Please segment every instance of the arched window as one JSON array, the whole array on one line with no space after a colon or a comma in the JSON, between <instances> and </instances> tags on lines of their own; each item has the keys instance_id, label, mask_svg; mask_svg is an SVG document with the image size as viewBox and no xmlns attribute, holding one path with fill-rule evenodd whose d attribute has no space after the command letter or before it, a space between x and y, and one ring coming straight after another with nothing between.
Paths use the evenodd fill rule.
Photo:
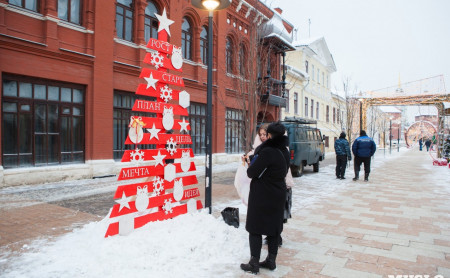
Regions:
<instances>
[{"instance_id":1,"label":"arched window","mask_svg":"<svg viewBox=\"0 0 450 278\"><path fill-rule=\"evenodd\" d=\"M132 37L133 31L133 0L117 0L116 9L116 29L117 37L124 40L133 41L133 35Z\"/></svg>"},{"instance_id":2,"label":"arched window","mask_svg":"<svg viewBox=\"0 0 450 278\"><path fill-rule=\"evenodd\" d=\"M208 36L207 27L205 26L203 26L200 35L200 51L202 63L206 65L208 61L207 58L208 60L207 54L208 56Z\"/></svg>"},{"instance_id":3,"label":"arched window","mask_svg":"<svg viewBox=\"0 0 450 278\"><path fill-rule=\"evenodd\" d=\"M233 66L234 68L233 59L234 61L233 52L234 47L233 43L229 37L227 37L226 40L226 69L228 73L233 73Z\"/></svg>"},{"instance_id":4,"label":"arched window","mask_svg":"<svg viewBox=\"0 0 450 278\"><path fill-rule=\"evenodd\" d=\"M144 24L145 34L145 42L147 43L151 37L152 38L157 39L158 37L157 33L158 27L158 23L159 23L155 15L156 12L156 14L160 14L157 8L153 2L148 0L147 5L147 6L145 10L145 20Z\"/></svg>"},{"instance_id":5,"label":"arched window","mask_svg":"<svg viewBox=\"0 0 450 278\"><path fill-rule=\"evenodd\" d=\"M183 58L190 60L191 60L192 54L192 30L191 25L187 18L183 17L182 30L182 48Z\"/></svg>"},{"instance_id":6,"label":"arched window","mask_svg":"<svg viewBox=\"0 0 450 278\"><path fill-rule=\"evenodd\" d=\"M245 77L246 75L246 69L247 71L246 64L247 64L246 59L246 49L244 44L242 44L240 45L239 56L239 67L240 75Z\"/></svg>"}]
</instances>

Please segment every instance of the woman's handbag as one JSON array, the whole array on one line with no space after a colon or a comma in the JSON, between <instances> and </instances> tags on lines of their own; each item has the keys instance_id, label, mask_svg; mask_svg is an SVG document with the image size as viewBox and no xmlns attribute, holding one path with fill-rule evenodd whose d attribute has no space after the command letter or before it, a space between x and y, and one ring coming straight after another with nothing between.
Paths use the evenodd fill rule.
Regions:
<instances>
[{"instance_id":1,"label":"woman's handbag","mask_svg":"<svg viewBox=\"0 0 450 278\"><path fill-rule=\"evenodd\" d=\"M240 227L239 226L239 208L229 207L227 207L223 210L222 210L221 214L225 222L226 223L231 226L233 226L236 228Z\"/></svg>"}]
</instances>

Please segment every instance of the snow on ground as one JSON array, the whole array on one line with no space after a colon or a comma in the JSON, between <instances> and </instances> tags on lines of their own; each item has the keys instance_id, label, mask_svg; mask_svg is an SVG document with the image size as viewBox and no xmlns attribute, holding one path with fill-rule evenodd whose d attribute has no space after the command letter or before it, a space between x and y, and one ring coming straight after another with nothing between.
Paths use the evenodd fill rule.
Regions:
<instances>
[{"instance_id":1,"label":"snow on ground","mask_svg":"<svg viewBox=\"0 0 450 278\"><path fill-rule=\"evenodd\" d=\"M62 236L53 242L37 241L29 246L24 246L23 249L29 249L23 255L11 262L1 277L30 277L42 278L59 277L134 277L211 277L211 271L217 271L221 273L227 273L227 268L236 268L236 262L243 261L248 257L247 232L242 228L237 229L228 225L204 211L198 213L183 215L167 221L150 223L128 236L118 236L103 238L107 225L107 221L93 222L86 225L82 228Z\"/></svg>"},{"instance_id":2,"label":"snow on ground","mask_svg":"<svg viewBox=\"0 0 450 278\"><path fill-rule=\"evenodd\" d=\"M55 239L34 241L32 244L23 246L21 254L12 261L6 262L7 253L0 255L0 269L5 269L0 277L59 277L128 277L132 273L132 277L211 277L218 273L223 277L233 277L240 274L238 264L247 260L249 255L248 236L243 224L237 229L225 224L220 216L216 218L204 211L198 213L183 215L167 221L150 223L127 236L103 237L108 224L108 219L91 223ZM346 174L347 180L335 180L334 164L320 168L320 173L310 173L295 179L296 186L293 191L293 214L299 213L302 209L313 206L325 198L332 196L345 188L353 176L353 162ZM374 171L388 160L396 158L407 149L400 149L400 152L384 153L383 150L378 150L372 165ZM219 211L228 206L239 207L241 214L246 214L246 207L237 199L230 202L215 204L214 211ZM447 168L433 169L428 160L423 166L440 172L448 178ZM7 190L22 190L24 193L35 188L19 187ZM236 166L226 165L225 170ZM214 171L220 171L220 167L216 167ZM7 189L3 189L0 193L4 193Z\"/></svg>"}]
</instances>

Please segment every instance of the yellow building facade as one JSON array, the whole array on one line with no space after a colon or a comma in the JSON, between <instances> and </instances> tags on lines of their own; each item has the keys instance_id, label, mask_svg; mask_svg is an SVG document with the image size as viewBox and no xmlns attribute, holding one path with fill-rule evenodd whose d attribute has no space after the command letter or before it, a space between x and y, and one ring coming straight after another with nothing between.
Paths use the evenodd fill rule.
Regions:
<instances>
[{"instance_id":1,"label":"yellow building facade","mask_svg":"<svg viewBox=\"0 0 450 278\"><path fill-rule=\"evenodd\" d=\"M286 96L288 100L286 108L282 108L281 118L290 117L299 117L317 121L317 126L325 137L325 142L326 152L334 152L334 141L338 138L341 131L345 129L345 98L332 93L331 82L332 74L337 71L333 58L323 37L319 37L295 42L293 43L297 50L286 53Z\"/></svg>"}]
</instances>

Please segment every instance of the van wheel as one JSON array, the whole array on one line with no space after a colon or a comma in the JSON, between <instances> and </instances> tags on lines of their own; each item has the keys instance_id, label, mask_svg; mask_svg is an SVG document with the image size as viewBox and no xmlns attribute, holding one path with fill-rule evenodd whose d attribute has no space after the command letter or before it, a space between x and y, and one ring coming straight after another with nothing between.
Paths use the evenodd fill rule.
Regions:
<instances>
[{"instance_id":1,"label":"van wheel","mask_svg":"<svg viewBox=\"0 0 450 278\"><path fill-rule=\"evenodd\" d=\"M304 167L303 163L299 163L301 164L299 166L295 165L291 165L291 171L293 176L296 177L301 177L303 175Z\"/></svg>"},{"instance_id":2,"label":"van wheel","mask_svg":"<svg viewBox=\"0 0 450 278\"><path fill-rule=\"evenodd\" d=\"M319 160L317 163L313 164L313 171L315 172L319 172Z\"/></svg>"}]
</instances>

